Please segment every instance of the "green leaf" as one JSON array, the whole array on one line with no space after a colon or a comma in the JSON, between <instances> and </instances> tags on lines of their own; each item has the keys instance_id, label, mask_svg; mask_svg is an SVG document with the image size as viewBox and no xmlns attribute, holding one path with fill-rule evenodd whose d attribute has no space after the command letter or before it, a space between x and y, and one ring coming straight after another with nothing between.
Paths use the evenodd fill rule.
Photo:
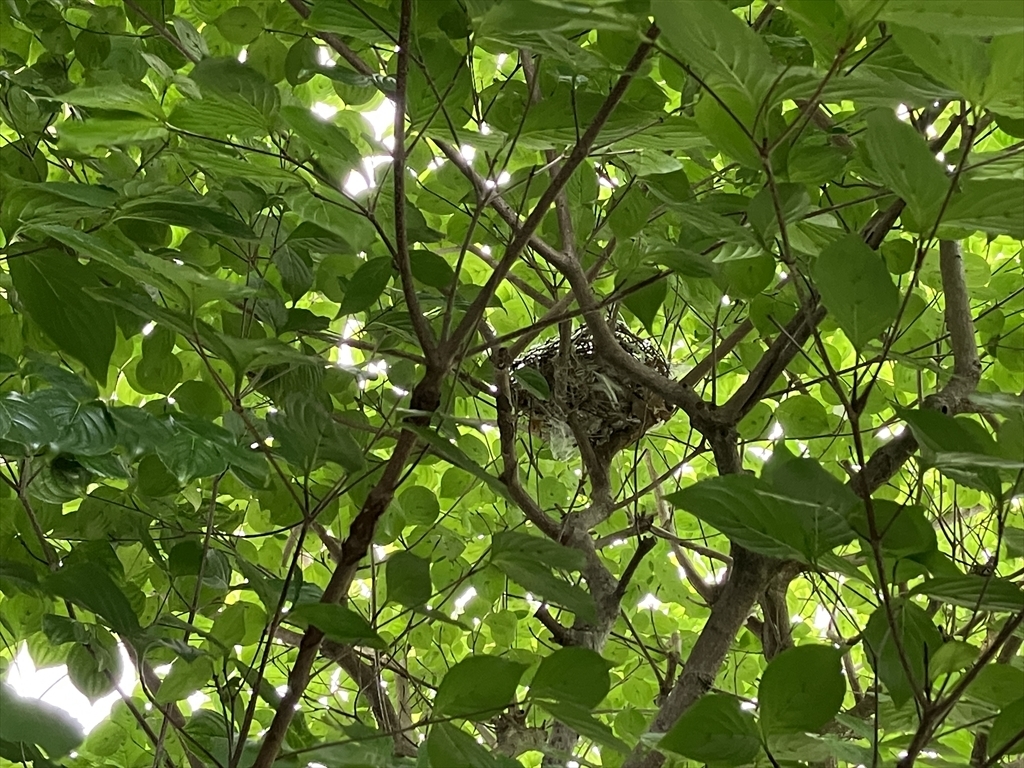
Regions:
<instances>
[{"instance_id":1,"label":"green leaf","mask_svg":"<svg viewBox=\"0 0 1024 768\"><path fill-rule=\"evenodd\" d=\"M875 531L880 538L880 546L883 553L889 557L900 558L926 554L937 549L937 539L935 529L926 516L923 508L915 505L902 505L894 501L881 499L872 499L871 506L874 517ZM860 504L851 516L851 525L860 537L867 541L871 541L870 528L866 504Z\"/></svg>"},{"instance_id":2,"label":"green leaf","mask_svg":"<svg viewBox=\"0 0 1024 768\"><path fill-rule=\"evenodd\" d=\"M1024 238L1024 207L1018 203L1024 191L1024 179L986 179L966 181L952 196L943 216L940 237L951 233L959 238L964 230L970 233L980 231L993 235L1008 235L1016 239Z\"/></svg>"},{"instance_id":3,"label":"green leaf","mask_svg":"<svg viewBox=\"0 0 1024 768\"><path fill-rule=\"evenodd\" d=\"M426 740L426 750L431 766L443 766L447 768L495 768L496 762L493 756L471 736L450 723L440 722L432 724Z\"/></svg>"},{"instance_id":4,"label":"green leaf","mask_svg":"<svg viewBox=\"0 0 1024 768\"><path fill-rule=\"evenodd\" d=\"M95 631L88 645L78 643L72 647L67 657L68 676L75 687L93 703L115 690L122 675L123 662L116 641L104 630Z\"/></svg>"},{"instance_id":5,"label":"green leaf","mask_svg":"<svg viewBox=\"0 0 1024 768\"><path fill-rule=\"evenodd\" d=\"M407 607L416 607L424 605L431 597L433 590L431 579L429 561L407 552L399 551L389 556L385 565L388 601L396 602Z\"/></svg>"},{"instance_id":6,"label":"green leaf","mask_svg":"<svg viewBox=\"0 0 1024 768\"><path fill-rule=\"evenodd\" d=\"M780 558L812 561L839 545L850 542L854 535L845 519L827 506L779 496L765 481L746 475L731 475L706 479L666 497L667 501L687 511L721 531L732 540L754 551Z\"/></svg>"},{"instance_id":7,"label":"green leaf","mask_svg":"<svg viewBox=\"0 0 1024 768\"><path fill-rule=\"evenodd\" d=\"M321 603L302 603L292 608L287 615L289 621L308 623L320 629L326 637L337 642L384 649L387 645L384 641L363 617L357 613L340 605Z\"/></svg>"},{"instance_id":8,"label":"green leaf","mask_svg":"<svg viewBox=\"0 0 1024 768\"><path fill-rule=\"evenodd\" d=\"M246 45L254 41L263 29L263 25L258 15L250 8L243 6L237 6L229 9L219 16L214 23L218 30L228 41L237 45Z\"/></svg>"},{"instance_id":9,"label":"green leaf","mask_svg":"<svg viewBox=\"0 0 1024 768\"><path fill-rule=\"evenodd\" d=\"M659 748L671 751L693 760L709 763L725 768L747 764L760 750L760 740L752 713L742 711L738 699L725 694L709 693L696 701L676 722L658 744Z\"/></svg>"},{"instance_id":10,"label":"green leaf","mask_svg":"<svg viewBox=\"0 0 1024 768\"><path fill-rule=\"evenodd\" d=\"M130 637L138 635L141 630L137 617L127 597L102 566L91 562L84 562L62 568L51 575L46 581L46 585L53 593L73 602L105 619L115 632Z\"/></svg>"},{"instance_id":11,"label":"green leaf","mask_svg":"<svg viewBox=\"0 0 1024 768\"><path fill-rule=\"evenodd\" d=\"M493 491L500 496L509 499L508 490L503 482L486 471L486 469L476 462L457 446L433 430L418 427L414 427L410 430L415 432L419 438L429 445L432 451L449 463L468 472L483 482Z\"/></svg>"},{"instance_id":12,"label":"green leaf","mask_svg":"<svg viewBox=\"0 0 1024 768\"><path fill-rule=\"evenodd\" d=\"M295 106L286 106L281 109L281 115L292 130L320 156L338 161L346 168L357 167L361 160L360 152L352 143L347 133L340 128L316 116L307 108Z\"/></svg>"},{"instance_id":13,"label":"green leaf","mask_svg":"<svg viewBox=\"0 0 1024 768\"><path fill-rule=\"evenodd\" d=\"M998 469L1003 468L1015 469L1020 463L1003 459L994 440L976 423L965 417L955 418L931 409L912 410L897 408L897 414L906 421L922 449L922 455L926 463L959 482L974 488L998 495L1002 489Z\"/></svg>"},{"instance_id":14,"label":"green leaf","mask_svg":"<svg viewBox=\"0 0 1024 768\"><path fill-rule=\"evenodd\" d=\"M891 110L877 110L868 115L868 129L865 135L866 148L875 171L887 186L907 203L915 221L920 222L925 232L929 231L949 188L949 181L942 166L928 147L923 137L916 132L912 126L899 120Z\"/></svg>"},{"instance_id":15,"label":"green leaf","mask_svg":"<svg viewBox=\"0 0 1024 768\"><path fill-rule=\"evenodd\" d=\"M207 654L191 660L182 657L174 660L169 671L162 681L160 687L156 692L154 698L158 704L168 704L185 699L206 686L210 681L214 673L212 658Z\"/></svg>"},{"instance_id":16,"label":"green leaf","mask_svg":"<svg viewBox=\"0 0 1024 768\"><path fill-rule=\"evenodd\" d=\"M841 665L841 654L831 646L807 645L788 649L772 659L762 676L758 690L758 703L761 726L765 734L818 731L839 712L845 695L846 684Z\"/></svg>"},{"instance_id":17,"label":"green leaf","mask_svg":"<svg viewBox=\"0 0 1024 768\"><path fill-rule=\"evenodd\" d=\"M932 578L911 590L910 595L920 594L942 602L967 608L974 611L1020 612L1024 610L1024 591L1012 581L997 577L988 577L972 574Z\"/></svg>"},{"instance_id":18,"label":"green leaf","mask_svg":"<svg viewBox=\"0 0 1024 768\"><path fill-rule=\"evenodd\" d=\"M134 117L120 119L94 118L84 121L66 121L60 124L59 135L60 142L69 149L80 152L89 152L101 146L109 147L138 144L166 139L168 133L165 127L151 118Z\"/></svg>"},{"instance_id":19,"label":"green leaf","mask_svg":"<svg viewBox=\"0 0 1024 768\"><path fill-rule=\"evenodd\" d=\"M610 687L610 681L607 664L598 653L584 648L566 647L557 650L543 659L530 684L529 694L531 698L551 700L575 705L589 710L597 706L607 695Z\"/></svg>"},{"instance_id":20,"label":"green leaf","mask_svg":"<svg viewBox=\"0 0 1024 768\"><path fill-rule=\"evenodd\" d=\"M1002 709L993 724L989 734L988 746L989 754L994 755L1006 750L1004 754L1009 755L1024 753L1024 739L1021 734L1024 730L1024 696L1007 705Z\"/></svg>"},{"instance_id":21,"label":"green leaf","mask_svg":"<svg viewBox=\"0 0 1024 768\"><path fill-rule=\"evenodd\" d=\"M557 702L542 700L537 704L558 720L571 728L582 737L591 740L603 748L608 748L624 755L630 752L629 746L615 735L610 727L595 717L588 708L568 701Z\"/></svg>"},{"instance_id":22,"label":"green leaf","mask_svg":"<svg viewBox=\"0 0 1024 768\"><path fill-rule=\"evenodd\" d=\"M873 613L864 631L865 651L870 664L889 693L896 707L900 707L912 698L914 689L922 690L927 678L927 664L942 645L942 637L925 610L905 599L893 601L893 626L890 625L885 606L880 606ZM908 679L894 635L899 636L912 677Z\"/></svg>"},{"instance_id":23,"label":"green leaf","mask_svg":"<svg viewBox=\"0 0 1024 768\"><path fill-rule=\"evenodd\" d=\"M440 513L440 506L436 494L428 488L421 486L409 486L398 495L397 502L403 511L406 522L410 525L431 525L436 520Z\"/></svg>"},{"instance_id":24,"label":"green leaf","mask_svg":"<svg viewBox=\"0 0 1024 768\"><path fill-rule=\"evenodd\" d=\"M623 304L640 320L649 333L653 333L653 323L668 294L668 286L666 280L661 278L641 288L634 290L627 286L623 286L623 290L629 291L623 300ZM629 282L636 282L654 276L641 274Z\"/></svg>"},{"instance_id":25,"label":"green leaf","mask_svg":"<svg viewBox=\"0 0 1024 768\"><path fill-rule=\"evenodd\" d=\"M1014 701L1020 696L1020 691L1024 689L1024 671L1005 663L989 663L983 667L968 688L965 694L969 698L982 701L997 708L1002 708Z\"/></svg>"},{"instance_id":26,"label":"green leaf","mask_svg":"<svg viewBox=\"0 0 1024 768\"><path fill-rule=\"evenodd\" d=\"M348 432L345 428L335 422L331 414L320 402L297 394L288 398L284 410L268 416L268 420L281 454L292 464L307 474L327 462L335 463L352 472L360 470L364 465L363 449Z\"/></svg>"},{"instance_id":27,"label":"green leaf","mask_svg":"<svg viewBox=\"0 0 1024 768\"><path fill-rule=\"evenodd\" d=\"M29 315L61 349L83 362L97 380L105 384L107 380L108 366L115 345L115 324L113 310L95 300L83 290L101 284L93 270L54 248L38 252L10 257L7 261L15 288L21 301Z\"/></svg>"},{"instance_id":28,"label":"green leaf","mask_svg":"<svg viewBox=\"0 0 1024 768\"><path fill-rule=\"evenodd\" d=\"M550 399L550 387L547 381L537 368L526 366L516 369L512 374L513 378L531 394L541 400L546 401Z\"/></svg>"},{"instance_id":29,"label":"green leaf","mask_svg":"<svg viewBox=\"0 0 1024 768\"><path fill-rule=\"evenodd\" d=\"M410 253L410 262L413 275L416 279L425 284L442 290L448 288L456 277L452 268L444 258L430 251L419 249L413 249Z\"/></svg>"},{"instance_id":30,"label":"green leaf","mask_svg":"<svg viewBox=\"0 0 1024 768\"><path fill-rule=\"evenodd\" d=\"M812 275L825 305L856 348L863 349L866 344L881 334L895 320L899 307L900 295L889 274L882 259L857 236L850 235L834 242L821 251L812 268Z\"/></svg>"},{"instance_id":31,"label":"green leaf","mask_svg":"<svg viewBox=\"0 0 1024 768\"><path fill-rule=\"evenodd\" d=\"M119 218L138 219L189 228L193 231L205 234L245 240L257 240L257 236L248 225L214 205L204 198L189 201L170 198L144 198L121 206Z\"/></svg>"},{"instance_id":32,"label":"green leaf","mask_svg":"<svg viewBox=\"0 0 1024 768\"><path fill-rule=\"evenodd\" d=\"M339 309L339 314L351 314L364 311L372 307L382 295L393 274L392 261L388 258L379 258L369 260L359 267L349 280L345 288L345 293Z\"/></svg>"},{"instance_id":33,"label":"green leaf","mask_svg":"<svg viewBox=\"0 0 1024 768\"><path fill-rule=\"evenodd\" d=\"M494 656L480 655L467 658L452 667L445 675L434 698L433 717L460 717L480 721L486 720L509 705L514 698L519 681L526 669L527 665Z\"/></svg>"},{"instance_id":34,"label":"green leaf","mask_svg":"<svg viewBox=\"0 0 1024 768\"><path fill-rule=\"evenodd\" d=\"M942 33L964 36L1005 35L1024 32L1024 8L1014 0L972 0L968 4L956 0L891 0L879 7L878 16L879 20L915 27L929 33Z\"/></svg>"},{"instance_id":35,"label":"green leaf","mask_svg":"<svg viewBox=\"0 0 1024 768\"><path fill-rule=\"evenodd\" d=\"M749 106L758 107L767 94L776 73L776 67L763 40L723 4L701 0L652 0L652 12L662 32L662 39L671 52L693 67L706 78L709 87L717 91L728 90L742 95Z\"/></svg>"},{"instance_id":36,"label":"green leaf","mask_svg":"<svg viewBox=\"0 0 1024 768\"><path fill-rule=\"evenodd\" d=\"M83 742L84 735L79 724L68 714L55 706L33 699L19 697L8 684L0 682L0 708L3 712L0 722L0 739L16 744L38 745L52 760L62 758Z\"/></svg>"}]
</instances>

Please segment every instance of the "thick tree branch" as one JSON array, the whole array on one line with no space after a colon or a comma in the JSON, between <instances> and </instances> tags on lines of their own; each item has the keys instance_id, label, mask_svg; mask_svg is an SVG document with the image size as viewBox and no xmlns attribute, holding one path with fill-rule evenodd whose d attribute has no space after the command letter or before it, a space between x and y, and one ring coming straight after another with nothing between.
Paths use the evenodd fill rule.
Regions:
<instances>
[{"instance_id":1,"label":"thick tree branch","mask_svg":"<svg viewBox=\"0 0 1024 768\"><path fill-rule=\"evenodd\" d=\"M439 365L437 346L429 320L422 312L412 272L406 222L406 184L407 180L406 157L406 108L410 51L410 33L412 22L412 0L402 0L399 33L399 45L396 77L393 162L395 241L395 255L404 297L414 331L429 365Z\"/></svg>"}]
</instances>

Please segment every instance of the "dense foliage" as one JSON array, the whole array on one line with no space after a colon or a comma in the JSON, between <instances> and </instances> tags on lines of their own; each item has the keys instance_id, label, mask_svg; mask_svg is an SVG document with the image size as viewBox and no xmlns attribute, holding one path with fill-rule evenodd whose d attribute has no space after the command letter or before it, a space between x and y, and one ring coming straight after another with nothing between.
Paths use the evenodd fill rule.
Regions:
<instances>
[{"instance_id":1,"label":"dense foliage","mask_svg":"<svg viewBox=\"0 0 1024 768\"><path fill-rule=\"evenodd\" d=\"M1024 451L1024 5L1018 0L234 0L6 0L0 10L0 671L25 647L36 667L61 666L91 700L110 694L128 664L138 682L87 736L59 710L0 686L0 763L73 766L533 768L537 766L997 766L1024 754L1024 526L1021 510Z\"/></svg>"}]
</instances>

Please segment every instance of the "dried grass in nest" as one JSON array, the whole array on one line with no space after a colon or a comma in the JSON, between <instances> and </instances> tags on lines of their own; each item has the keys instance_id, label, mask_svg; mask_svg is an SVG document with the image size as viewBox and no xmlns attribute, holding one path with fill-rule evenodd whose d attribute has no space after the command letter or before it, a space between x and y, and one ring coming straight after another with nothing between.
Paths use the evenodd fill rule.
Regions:
<instances>
[{"instance_id":1,"label":"dried grass in nest","mask_svg":"<svg viewBox=\"0 0 1024 768\"><path fill-rule=\"evenodd\" d=\"M548 443L557 459L564 457L576 446L570 422L586 436L597 454L609 457L641 438L653 426L670 418L674 411L660 396L599 361L595 355L592 334L584 325L571 336L566 356L561 355L559 338L533 348L516 361L513 367L513 402L519 413L528 422L531 433ZM650 339L640 337L623 324L617 323L614 334L624 350L647 367L665 376L669 376L669 365L659 346ZM543 397L537 374L546 382L549 397Z\"/></svg>"}]
</instances>

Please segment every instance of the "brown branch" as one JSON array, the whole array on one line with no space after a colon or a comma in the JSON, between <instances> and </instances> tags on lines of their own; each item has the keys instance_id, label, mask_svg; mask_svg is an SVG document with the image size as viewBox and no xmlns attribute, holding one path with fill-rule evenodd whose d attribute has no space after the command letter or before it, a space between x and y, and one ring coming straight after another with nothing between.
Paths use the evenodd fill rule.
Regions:
<instances>
[{"instance_id":1,"label":"brown branch","mask_svg":"<svg viewBox=\"0 0 1024 768\"><path fill-rule=\"evenodd\" d=\"M349 533L342 545L341 557L321 598L321 604L336 604L345 600L359 564L365 556L371 543L377 522L387 509L401 480L406 462L417 440L414 431L403 429L384 468L381 478L367 496L366 500L350 527ZM253 768L270 768L277 757L300 699L309 683L313 666L325 634L318 628L310 626L304 634L299 646L298 655L289 674L287 691L264 738L261 748L253 764ZM440 404L440 387L445 370L428 367L427 373L413 392L411 409L421 414L432 414ZM420 415L409 418L408 423L413 426L424 426L429 423L429 416Z\"/></svg>"},{"instance_id":2,"label":"brown branch","mask_svg":"<svg viewBox=\"0 0 1024 768\"><path fill-rule=\"evenodd\" d=\"M600 132L622 98L628 86L653 47L653 43L661 31L652 24L645 37L583 134L577 142L519 231L512 239L497 267L467 311L465 316L444 346L445 352L453 357L462 345L474 332L492 296L524 248L529 244L530 236L536 231L548 210L575 170L588 156Z\"/></svg>"},{"instance_id":3,"label":"brown branch","mask_svg":"<svg viewBox=\"0 0 1024 768\"><path fill-rule=\"evenodd\" d=\"M394 705L381 689L379 675L370 664L362 660L352 647L326 639L321 645L321 655L337 664L357 684L360 694L366 696L379 729L393 736L396 755L406 757L415 756L417 747L407 733L401 730L399 718ZM278 626L273 635L284 644L294 647L301 645L302 634Z\"/></svg>"},{"instance_id":4,"label":"brown branch","mask_svg":"<svg viewBox=\"0 0 1024 768\"><path fill-rule=\"evenodd\" d=\"M351 67L364 76L374 78L377 73L373 70L345 43L341 37L333 33L319 31L315 34L319 37L341 56ZM288 0L289 3L303 19L308 19L311 14L310 9L303 0Z\"/></svg>"},{"instance_id":5,"label":"brown branch","mask_svg":"<svg viewBox=\"0 0 1024 768\"><path fill-rule=\"evenodd\" d=\"M402 0L397 59L396 91L394 95L395 116L394 123L393 174L395 234L395 258L399 271L403 293L413 328L428 365L435 365L439 363L435 338L429 321L422 311L416 289L411 266L406 219L406 184L407 178L405 141L406 137L406 109L412 16L411 0Z\"/></svg>"},{"instance_id":6,"label":"brown branch","mask_svg":"<svg viewBox=\"0 0 1024 768\"><path fill-rule=\"evenodd\" d=\"M163 37L189 61L196 64L199 60L167 27L154 17L134 0L123 0L124 4L134 12L144 19L159 34Z\"/></svg>"},{"instance_id":7,"label":"brown branch","mask_svg":"<svg viewBox=\"0 0 1024 768\"><path fill-rule=\"evenodd\" d=\"M960 243L956 241L940 241L940 271L945 303L945 323L948 330L954 361L953 378L944 386L944 394L960 402L974 392L980 380L982 367L978 352L974 325L966 282Z\"/></svg>"}]
</instances>

